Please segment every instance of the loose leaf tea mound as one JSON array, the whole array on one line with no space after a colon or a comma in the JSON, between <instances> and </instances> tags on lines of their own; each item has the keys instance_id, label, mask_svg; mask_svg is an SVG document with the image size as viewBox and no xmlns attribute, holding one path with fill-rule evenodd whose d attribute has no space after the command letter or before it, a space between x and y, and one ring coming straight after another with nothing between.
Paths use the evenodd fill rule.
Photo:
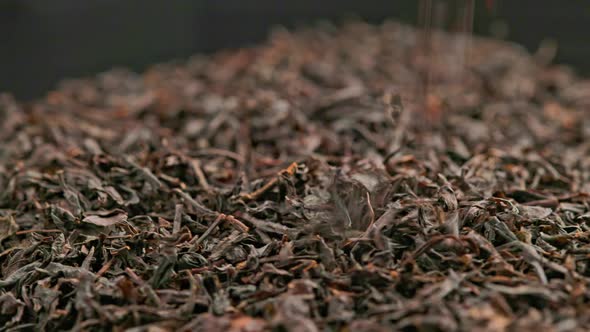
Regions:
<instances>
[{"instance_id":1,"label":"loose leaf tea mound","mask_svg":"<svg viewBox=\"0 0 590 332\"><path fill-rule=\"evenodd\" d=\"M390 21L378 27L359 23L274 32L264 45L155 66L142 75L115 69L92 78L66 81L44 99L22 104L3 94L0 103L0 322L9 330L250 331L277 330L300 331L415 331L492 331L545 329L559 331L590 330L590 238L590 157L589 83L564 67L552 65L514 45L475 37L465 58L465 37L433 32L432 58L420 53L419 31Z\"/></svg>"}]
</instances>

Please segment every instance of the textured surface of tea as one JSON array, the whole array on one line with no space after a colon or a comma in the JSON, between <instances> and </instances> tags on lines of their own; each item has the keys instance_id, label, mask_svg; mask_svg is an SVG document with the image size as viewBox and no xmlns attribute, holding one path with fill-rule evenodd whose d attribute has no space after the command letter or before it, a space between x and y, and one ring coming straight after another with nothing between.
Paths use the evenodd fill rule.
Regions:
<instances>
[{"instance_id":1,"label":"textured surface of tea","mask_svg":"<svg viewBox=\"0 0 590 332\"><path fill-rule=\"evenodd\" d=\"M457 52L464 52L464 37L432 32L432 59L425 60L416 49L417 33L409 27L390 22L378 27L355 22L339 27L326 25L294 32L277 30L264 45L154 67L140 75L117 69L94 78L68 81L40 101L22 104L5 95L0 98L0 317L3 331L41 330L218 331L351 331L517 331L544 328L553 331L589 330L590 181L590 83L565 68L549 65L548 51L530 55L517 46L475 38L464 68L457 68ZM415 94L424 70L430 74L428 95ZM445 114L438 123L422 124L423 111Z\"/></svg>"}]
</instances>

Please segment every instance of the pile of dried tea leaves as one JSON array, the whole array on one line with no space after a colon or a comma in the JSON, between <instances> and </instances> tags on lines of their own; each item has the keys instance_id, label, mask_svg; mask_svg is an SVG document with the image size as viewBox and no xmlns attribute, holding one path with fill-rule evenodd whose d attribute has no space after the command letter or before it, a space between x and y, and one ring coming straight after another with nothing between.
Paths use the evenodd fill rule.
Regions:
<instances>
[{"instance_id":1,"label":"pile of dried tea leaves","mask_svg":"<svg viewBox=\"0 0 590 332\"><path fill-rule=\"evenodd\" d=\"M22 104L3 94L0 102L0 330L151 331L473 331L590 330L590 110L590 83L566 68L548 64L547 51L531 55L519 47L502 42L475 38L467 55L465 37L434 32L431 58L419 51L420 32L390 21L380 26L352 23L336 27L327 24L294 32L276 30L266 44L153 67L141 75L118 69L87 79L66 81L42 100ZM428 75L428 90L419 87Z\"/></svg>"}]
</instances>

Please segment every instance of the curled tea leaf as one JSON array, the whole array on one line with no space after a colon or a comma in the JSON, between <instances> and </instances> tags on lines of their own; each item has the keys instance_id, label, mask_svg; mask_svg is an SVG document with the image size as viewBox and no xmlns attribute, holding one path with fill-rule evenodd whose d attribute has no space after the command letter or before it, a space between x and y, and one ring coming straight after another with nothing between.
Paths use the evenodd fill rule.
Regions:
<instances>
[{"instance_id":1,"label":"curled tea leaf","mask_svg":"<svg viewBox=\"0 0 590 332\"><path fill-rule=\"evenodd\" d=\"M82 222L94 225L103 227L107 227L119 224L126 222L128 217L126 213L117 213L112 215L107 216L95 215L89 215L84 218Z\"/></svg>"}]
</instances>

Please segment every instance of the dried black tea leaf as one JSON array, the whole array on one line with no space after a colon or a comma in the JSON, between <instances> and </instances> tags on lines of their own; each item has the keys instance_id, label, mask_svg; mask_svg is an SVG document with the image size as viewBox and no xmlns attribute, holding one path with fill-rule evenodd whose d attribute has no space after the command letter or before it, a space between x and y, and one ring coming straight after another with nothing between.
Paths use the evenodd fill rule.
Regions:
<instances>
[{"instance_id":1,"label":"dried black tea leaf","mask_svg":"<svg viewBox=\"0 0 590 332\"><path fill-rule=\"evenodd\" d=\"M118 69L89 78L66 81L40 101L22 103L0 94L0 322L2 331L32 330L117 331L479 331L590 331L590 162L589 81L562 67L528 54L523 48L495 40L473 38L468 56L465 51L466 36L432 31L429 62L419 53L421 31L390 21L378 26L351 22L274 32L265 44L155 66L140 74ZM428 90L419 86L427 75Z\"/></svg>"}]
</instances>

